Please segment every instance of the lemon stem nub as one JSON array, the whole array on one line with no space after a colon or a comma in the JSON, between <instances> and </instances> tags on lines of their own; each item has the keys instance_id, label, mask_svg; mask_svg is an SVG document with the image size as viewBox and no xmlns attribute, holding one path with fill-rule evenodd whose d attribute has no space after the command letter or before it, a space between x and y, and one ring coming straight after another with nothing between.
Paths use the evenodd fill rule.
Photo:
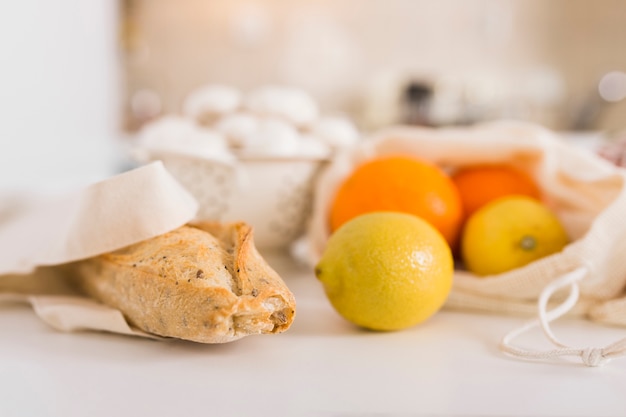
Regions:
<instances>
[{"instance_id":1,"label":"lemon stem nub","mask_svg":"<svg viewBox=\"0 0 626 417\"><path fill-rule=\"evenodd\" d=\"M321 273L322 275L322 271L321 267L317 266L318 267L315 267L314 271L316 278L320 279Z\"/></svg>"},{"instance_id":2,"label":"lemon stem nub","mask_svg":"<svg viewBox=\"0 0 626 417\"><path fill-rule=\"evenodd\" d=\"M530 251L536 248L537 243L535 238L531 236L523 236L520 242L520 246L523 250Z\"/></svg>"}]
</instances>

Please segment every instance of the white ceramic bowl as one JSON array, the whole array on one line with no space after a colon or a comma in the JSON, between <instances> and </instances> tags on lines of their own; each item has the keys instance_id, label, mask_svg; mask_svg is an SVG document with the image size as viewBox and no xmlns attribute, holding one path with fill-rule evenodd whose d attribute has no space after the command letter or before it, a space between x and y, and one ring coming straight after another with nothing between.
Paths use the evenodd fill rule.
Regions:
<instances>
[{"instance_id":1,"label":"white ceramic bowl","mask_svg":"<svg viewBox=\"0 0 626 417\"><path fill-rule=\"evenodd\" d=\"M304 233L306 224L311 212L313 184L316 175L324 163L324 159L304 158L241 158L232 164L175 154L167 154L158 157L170 173L198 200L200 207L196 220L245 221L253 226L256 245L260 248L285 248Z\"/></svg>"}]
</instances>

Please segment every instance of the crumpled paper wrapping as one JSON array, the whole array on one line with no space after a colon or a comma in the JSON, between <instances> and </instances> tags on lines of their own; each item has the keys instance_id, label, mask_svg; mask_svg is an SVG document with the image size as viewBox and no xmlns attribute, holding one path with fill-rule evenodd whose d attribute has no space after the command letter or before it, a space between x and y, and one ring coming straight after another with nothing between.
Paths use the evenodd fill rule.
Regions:
<instances>
[{"instance_id":1,"label":"crumpled paper wrapping","mask_svg":"<svg viewBox=\"0 0 626 417\"><path fill-rule=\"evenodd\" d=\"M29 302L38 316L52 327L64 331L70 331L87 329L156 338L129 326L120 312L76 293L64 280L61 265L108 252L160 235L183 225L194 218L198 209L197 201L166 171L161 162L154 162L63 196L41 199L28 199L22 202L0 201L0 301Z\"/></svg>"}]
</instances>

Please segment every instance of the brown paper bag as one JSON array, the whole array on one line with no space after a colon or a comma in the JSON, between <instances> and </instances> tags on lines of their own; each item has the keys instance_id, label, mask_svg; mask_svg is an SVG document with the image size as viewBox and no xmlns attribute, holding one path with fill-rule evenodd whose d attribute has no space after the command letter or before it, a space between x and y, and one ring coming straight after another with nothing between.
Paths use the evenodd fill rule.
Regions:
<instances>
[{"instance_id":1,"label":"brown paper bag","mask_svg":"<svg viewBox=\"0 0 626 417\"><path fill-rule=\"evenodd\" d=\"M405 154L428 160L448 170L479 163L506 162L528 172L543 190L546 204L554 210L564 225L572 241L563 251L512 271L495 276L479 278L466 271L456 271L453 289L446 304L447 308L485 311L495 313L537 314L539 319L520 329L512 332L503 339L501 346L506 353L529 358L548 358L564 355L580 356L585 364L595 366L611 358L625 353L626 345L624 341L601 349L569 348L560 343L550 330L549 322L566 313L576 314L599 322L626 326L626 184L626 170L618 168L585 150L574 147L550 132L537 126L510 122L501 122L469 128L434 129L397 127L381 131L355 148L338 155L322 174L316 186L313 216L308 232L309 260L314 263L320 258L329 235L327 215L330 204L339 185L354 168L363 162L378 156ZM549 339L557 346L547 353L513 347L511 340L534 326L541 326ZM555 299L564 302L554 310L547 311L553 294ZM567 288L571 294L565 298Z\"/></svg>"}]
</instances>

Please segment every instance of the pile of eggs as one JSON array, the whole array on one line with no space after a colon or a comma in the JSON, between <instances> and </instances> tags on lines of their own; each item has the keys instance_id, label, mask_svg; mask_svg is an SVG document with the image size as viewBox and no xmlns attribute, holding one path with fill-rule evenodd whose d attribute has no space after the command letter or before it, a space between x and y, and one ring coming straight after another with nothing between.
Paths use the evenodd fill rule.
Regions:
<instances>
[{"instance_id":1,"label":"pile of eggs","mask_svg":"<svg viewBox=\"0 0 626 417\"><path fill-rule=\"evenodd\" d=\"M208 85L191 92L184 101L181 113L162 116L146 124L138 134L138 147L150 153L167 152L218 160L229 161L248 158L304 158L327 159L339 148L353 145L359 139L359 132L350 120L342 116L322 117L315 99L302 90L279 86L264 86L246 93L227 85Z\"/></svg>"}]
</instances>

